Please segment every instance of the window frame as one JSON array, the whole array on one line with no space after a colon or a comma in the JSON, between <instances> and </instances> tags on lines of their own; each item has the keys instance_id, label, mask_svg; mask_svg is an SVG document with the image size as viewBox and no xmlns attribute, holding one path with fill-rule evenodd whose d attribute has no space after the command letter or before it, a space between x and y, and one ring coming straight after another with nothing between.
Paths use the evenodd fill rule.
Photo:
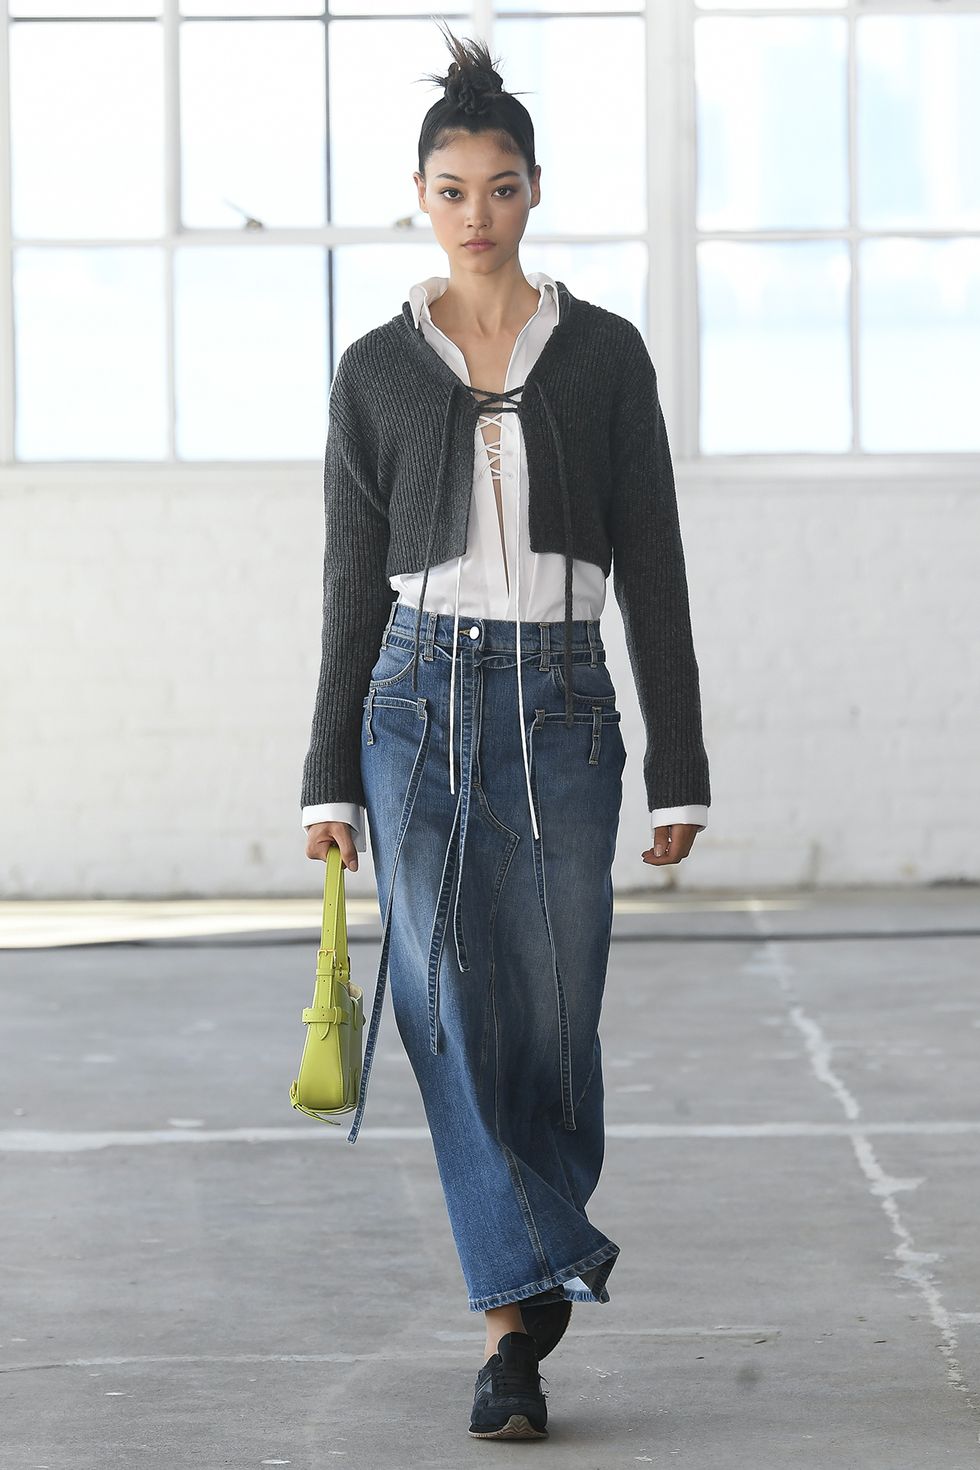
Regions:
<instances>
[{"instance_id":1,"label":"window frame","mask_svg":"<svg viewBox=\"0 0 980 1470\"><path fill-rule=\"evenodd\" d=\"M826 238L847 240L855 268L861 239L895 237L928 238L937 234L976 237L980 231L864 230L856 228L856 23L865 14L936 14L934 0L846 0L842 6L775 9L747 4L716 11L700 9L694 0L646 0L640 11L607 12L643 18L646 59L647 230L610 237L645 243L648 261L645 333L657 371L674 463L688 479L705 484L826 479L829 472L859 481L872 476L906 480L967 479L978 488L980 452L879 453L851 446L848 451L704 454L698 448L700 331L697 280L697 244L704 239ZM702 17L788 14L844 17L848 28L848 93L849 223L844 230L792 231L709 231L696 226L697 151L694 70L695 25ZM165 284L168 415L168 454L161 460L19 461L12 454L15 402L13 314L10 119L9 106L0 112L0 485L20 481L25 473L58 479L78 475L172 474L177 470L207 479L223 468L296 471L308 464L300 460L183 461L175 456L173 252L192 238L195 244L255 248L291 243L341 244L398 242L407 236L403 228L326 226L318 229L272 229L259 234L180 228L178 26L195 22L178 16L177 0L162 0L162 16L130 22L162 26L165 97L165 234L136 244L155 244L170 257ZM858 426L859 270L851 270L849 321L853 426ZM494 11L492 0L472 0L468 13L468 33L482 36L493 52ZM9 99L9 37L12 24L41 22L10 17L8 0L0 0L0 80ZM530 226L524 240L545 244L605 237L532 232ZM980 0L944 0L942 13L980 13ZM119 245L120 240L57 239L52 247ZM521 15L546 25L551 13L507 11L507 20ZM330 19L324 19L325 66L329 52ZM332 306L332 258L328 255L328 298ZM467 25L452 10L453 26ZM48 242L26 240L17 244L41 246ZM331 341L329 373L335 368ZM365 25L385 20L365 17Z\"/></svg>"}]
</instances>

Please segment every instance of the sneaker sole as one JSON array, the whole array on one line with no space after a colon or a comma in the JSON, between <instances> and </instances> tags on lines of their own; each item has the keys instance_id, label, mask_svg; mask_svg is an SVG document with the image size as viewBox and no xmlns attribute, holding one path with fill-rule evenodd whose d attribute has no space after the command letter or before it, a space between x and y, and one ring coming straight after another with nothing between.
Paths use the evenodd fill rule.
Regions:
<instances>
[{"instance_id":1,"label":"sneaker sole","mask_svg":"<svg viewBox=\"0 0 980 1470\"><path fill-rule=\"evenodd\" d=\"M533 1439L549 1437L547 1429L542 1430L536 1429L524 1414L512 1414L506 1424L495 1430L478 1431L470 1428L468 1432L472 1437L502 1439L506 1438L521 1439Z\"/></svg>"}]
</instances>

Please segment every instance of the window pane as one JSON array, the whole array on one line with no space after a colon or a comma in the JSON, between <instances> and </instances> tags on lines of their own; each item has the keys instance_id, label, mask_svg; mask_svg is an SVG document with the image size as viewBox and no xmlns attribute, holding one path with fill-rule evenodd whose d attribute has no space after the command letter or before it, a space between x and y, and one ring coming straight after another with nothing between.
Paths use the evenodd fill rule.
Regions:
<instances>
[{"instance_id":1,"label":"window pane","mask_svg":"<svg viewBox=\"0 0 980 1470\"><path fill-rule=\"evenodd\" d=\"M393 245L353 245L334 248L334 362L338 361L342 352L351 342L399 313L412 284L431 275L448 275L447 257L438 245L432 242L423 244Z\"/></svg>"},{"instance_id":2,"label":"window pane","mask_svg":"<svg viewBox=\"0 0 980 1470\"><path fill-rule=\"evenodd\" d=\"M315 459L321 455L326 427L327 359L326 251L319 246L184 248L177 252L175 264L175 336L178 457L189 459Z\"/></svg>"},{"instance_id":3,"label":"window pane","mask_svg":"<svg viewBox=\"0 0 980 1470\"><path fill-rule=\"evenodd\" d=\"M329 7L331 15L360 16L392 16L419 17L424 8L418 0L330 0ZM466 26L470 21L470 11L441 11L439 17L449 22L453 30L459 35L461 25ZM435 63L427 65L428 70L445 72L451 59L438 33L433 30L430 34L435 34L439 45L443 45L444 63L440 64L438 57ZM388 21L384 19L384 44L387 44ZM380 47L375 31L373 44ZM430 42L429 50L430 60L432 47Z\"/></svg>"},{"instance_id":4,"label":"window pane","mask_svg":"<svg viewBox=\"0 0 980 1470\"><path fill-rule=\"evenodd\" d=\"M849 268L846 245L835 242L767 243L706 241L698 246L700 318L701 406L700 443L704 453L755 452L844 451L850 448L851 422L849 382L848 305Z\"/></svg>"},{"instance_id":5,"label":"window pane","mask_svg":"<svg viewBox=\"0 0 980 1470\"><path fill-rule=\"evenodd\" d=\"M847 222L846 61L847 33L843 18L702 18L695 22L695 79L697 108L698 180L697 224L700 229L837 228Z\"/></svg>"},{"instance_id":6,"label":"window pane","mask_svg":"<svg viewBox=\"0 0 980 1470\"><path fill-rule=\"evenodd\" d=\"M980 15L861 17L857 24L860 222L864 228L900 227L980 228L980 84Z\"/></svg>"},{"instance_id":7,"label":"window pane","mask_svg":"<svg viewBox=\"0 0 980 1470\"><path fill-rule=\"evenodd\" d=\"M75 19L86 17L105 18L159 16L162 12L164 0L8 0L9 13L13 17L43 17L54 16Z\"/></svg>"},{"instance_id":8,"label":"window pane","mask_svg":"<svg viewBox=\"0 0 980 1470\"><path fill-rule=\"evenodd\" d=\"M695 0L700 9L718 11L748 9L760 9L783 11L825 9L830 10L843 8L847 0Z\"/></svg>"},{"instance_id":9,"label":"window pane","mask_svg":"<svg viewBox=\"0 0 980 1470\"><path fill-rule=\"evenodd\" d=\"M529 245L522 249L522 259L527 270L543 269L556 278L564 281L573 294L625 317L634 323L646 339L647 289L647 246L642 242Z\"/></svg>"},{"instance_id":10,"label":"window pane","mask_svg":"<svg viewBox=\"0 0 980 1470\"><path fill-rule=\"evenodd\" d=\"M425 214L418 210L417 188L412 176L417 167L417 139L426 111L443 93L436 85L416 80L429 71L444 74L451 59L440 34L428 19L387 21L383 23L355 19L330 22L331 210L333 224L390 226L397 220L417 214L429 229Z\"/></svg>"},{"instance_id":11,"label":"window pane","mask_svg":"<svg viewBox=\"0 0 980 1470\"><path fill-rule=\"evenodd\" d=\"M430 276L449 276L448 258L438 245L353 245L334 249L335 325L335 361L350 342L399 313L413 284ZM640 243L564 245L527 243L521 246L521 262L524 273L541 270L566 283L575 294L627 317L644 331L646 308L646 247Z\"/></svg>"},{"instance_id":12,"label":"window pane","mask_svg":"<svg viewBox=\"0 0 980 1470\"><path fill-rule=\"evenodd\" d=\"M13 274L17 397L15 456L22 460L158 460L167 454L164 254L157 247L129 246L85 249L21 247L15 251Z\"/></svg>"},{"instance_id":13,"label":"window pane","mask_svg":"<svg viewBox=\"0 0 980 1470\"><path fill-rule=\"evenodd\" d=\"M861 379L862 445L871 451L980 451L980 417L977 406L980 377L980 240L963 239L947 241L889 240L863 242L861 249L862 364Z\"/></svg>"},{"instance_id":14,"label":"window pane","mask_svg":"<svg viewBox=\"0 0 980 1470\"><path fill-rule=\"evenodd\" d=\"M18 24L10 27L12 188L13 235L53 238L159 235L163 228L163 109L162 28L153 22Z\"/></svg>"},{"instance_id":15,"label":"window pane","mask_svg":"<svg viewBox=\"0 0 980 1470\"><path fill-rule=\"evenodd\" d=\"M527 227L534 231L643 232L647 219L644 27L641 17L526 20L502 18L495 27L493 52L499 55L506 88L519 93L534 122L536 159L541 166L541 203L531 213ZM583 83L581 57L588 57L588 75Z\"/></svg>"},{"instance_id":16,"label":"window pane","mask_svg":"<svg viewBox=\"0 0 980 1470\"><path fill-rule=\"evenodd\" d=\"M498 14L510 11L533 12L551 12L574 13L582 11L594 12L609 11L619 12L628 11L639 11L644 8L640 0L499 0L495 7Z\"/></svg>"},{"instance_id":17,"label":"window pane","mask_svg":"<svg viewBox=\"0 0 980 1470\"><path fill-rule=\"evenodd\" d=\"M179 8L184 15L195 16L264 16L313 15L322 16L324 12L324 0L179 0Z\"/></svg>"},{"instance_id":18,"label":"window pane","mask_svg":"<svg viewBox=\"0 0 980 1470\"><path fill-rule=\"evenodd\" d=\"M645 173L642 22L638 20L499 21L491 51L499 56L507 90L519 91L534 120L537 157L542 166L542 201L528 220L532 230L642 230L645 226ZM437 86L415 81L427 72L443 72L448 60L434 43L430 20L385 22L386 49L377 49L377 33L367 21L333 21L330 32L331 178L333 222L341 225L388 224L407 216L421 220L412 174L417 166L416 142L425 112L442 94ZM590 113L579 105L570 82L583 49L590 57L592 86L617 97L617 167L609 168ZM370 71L373 87L366 93L361 79ZM378 94L387 99L383 111L374 104Z\"/></svg>"},{"instance_id":19,"label":"window pane","mask_svg":"<svg viewBox=\"0 0 980 1470\"><path fill-rule=\"evenodd\" d=\"M274 227L321 226L325 221L325 70L323 22L304 21L186 22L180 26L183 219L188 226L241 228L249 217Z\"/></svg>"}]
</instances>

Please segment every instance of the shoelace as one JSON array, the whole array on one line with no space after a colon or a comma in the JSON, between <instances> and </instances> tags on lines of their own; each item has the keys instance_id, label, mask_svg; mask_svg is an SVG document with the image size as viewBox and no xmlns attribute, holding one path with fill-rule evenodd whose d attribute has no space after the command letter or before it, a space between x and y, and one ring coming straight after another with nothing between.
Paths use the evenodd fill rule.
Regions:
<instances>
[{"instance_id":1,"label":"shoelace","mask_svg":"<svg viewBox=\"0 0 980 1470\"><path fill-rule=\"evenodd\" d=\"M523 1366L517 1363L502 1361L498 1364L494 1364L492 1374L487 1374L497 1390L507 1393L517 1393L531 1391L539 1391L547 1397L547 1391L539 1387L541 1383L547 1382L543 1375L537 1374L539 1382L536 1387L534 1383L535 1372L529 1360Z\"/></svg>"}]
</instances>

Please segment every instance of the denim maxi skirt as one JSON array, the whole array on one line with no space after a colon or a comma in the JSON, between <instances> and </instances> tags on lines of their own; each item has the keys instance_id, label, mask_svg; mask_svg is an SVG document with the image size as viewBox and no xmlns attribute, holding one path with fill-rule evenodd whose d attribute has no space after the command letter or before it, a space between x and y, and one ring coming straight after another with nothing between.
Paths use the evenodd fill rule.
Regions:
<instances>
[{"instance_id":1,"label":"denim maxi skirt","mask_svg":"<svg viewBox=\"0 0 980 1470\"><path fill-rule=\"evenodd\" d=\"M389 972L396 1024L419 1087L472 1311L535 1298L608 1302L606 1281L620 1250L585 1214L601 1170L604 1149L603 1082L598 1028L612 927L612 867L619 822L626 751L597 619L572 621L574 722L566 725L563 672L564 622L520 622L522 710L519 716L515 622L459 614L453 728L454 787L450 788L449 757L454 616L427 610L422 614L416 688L411 682L416 608L400 598L394 602L362 709L361 768L383 926L382 953L350 1143L360 1128ZM527 769L518 718L524 722ZM530 790L538 833L531 827Z\"/></svg>"}]
</instances>

